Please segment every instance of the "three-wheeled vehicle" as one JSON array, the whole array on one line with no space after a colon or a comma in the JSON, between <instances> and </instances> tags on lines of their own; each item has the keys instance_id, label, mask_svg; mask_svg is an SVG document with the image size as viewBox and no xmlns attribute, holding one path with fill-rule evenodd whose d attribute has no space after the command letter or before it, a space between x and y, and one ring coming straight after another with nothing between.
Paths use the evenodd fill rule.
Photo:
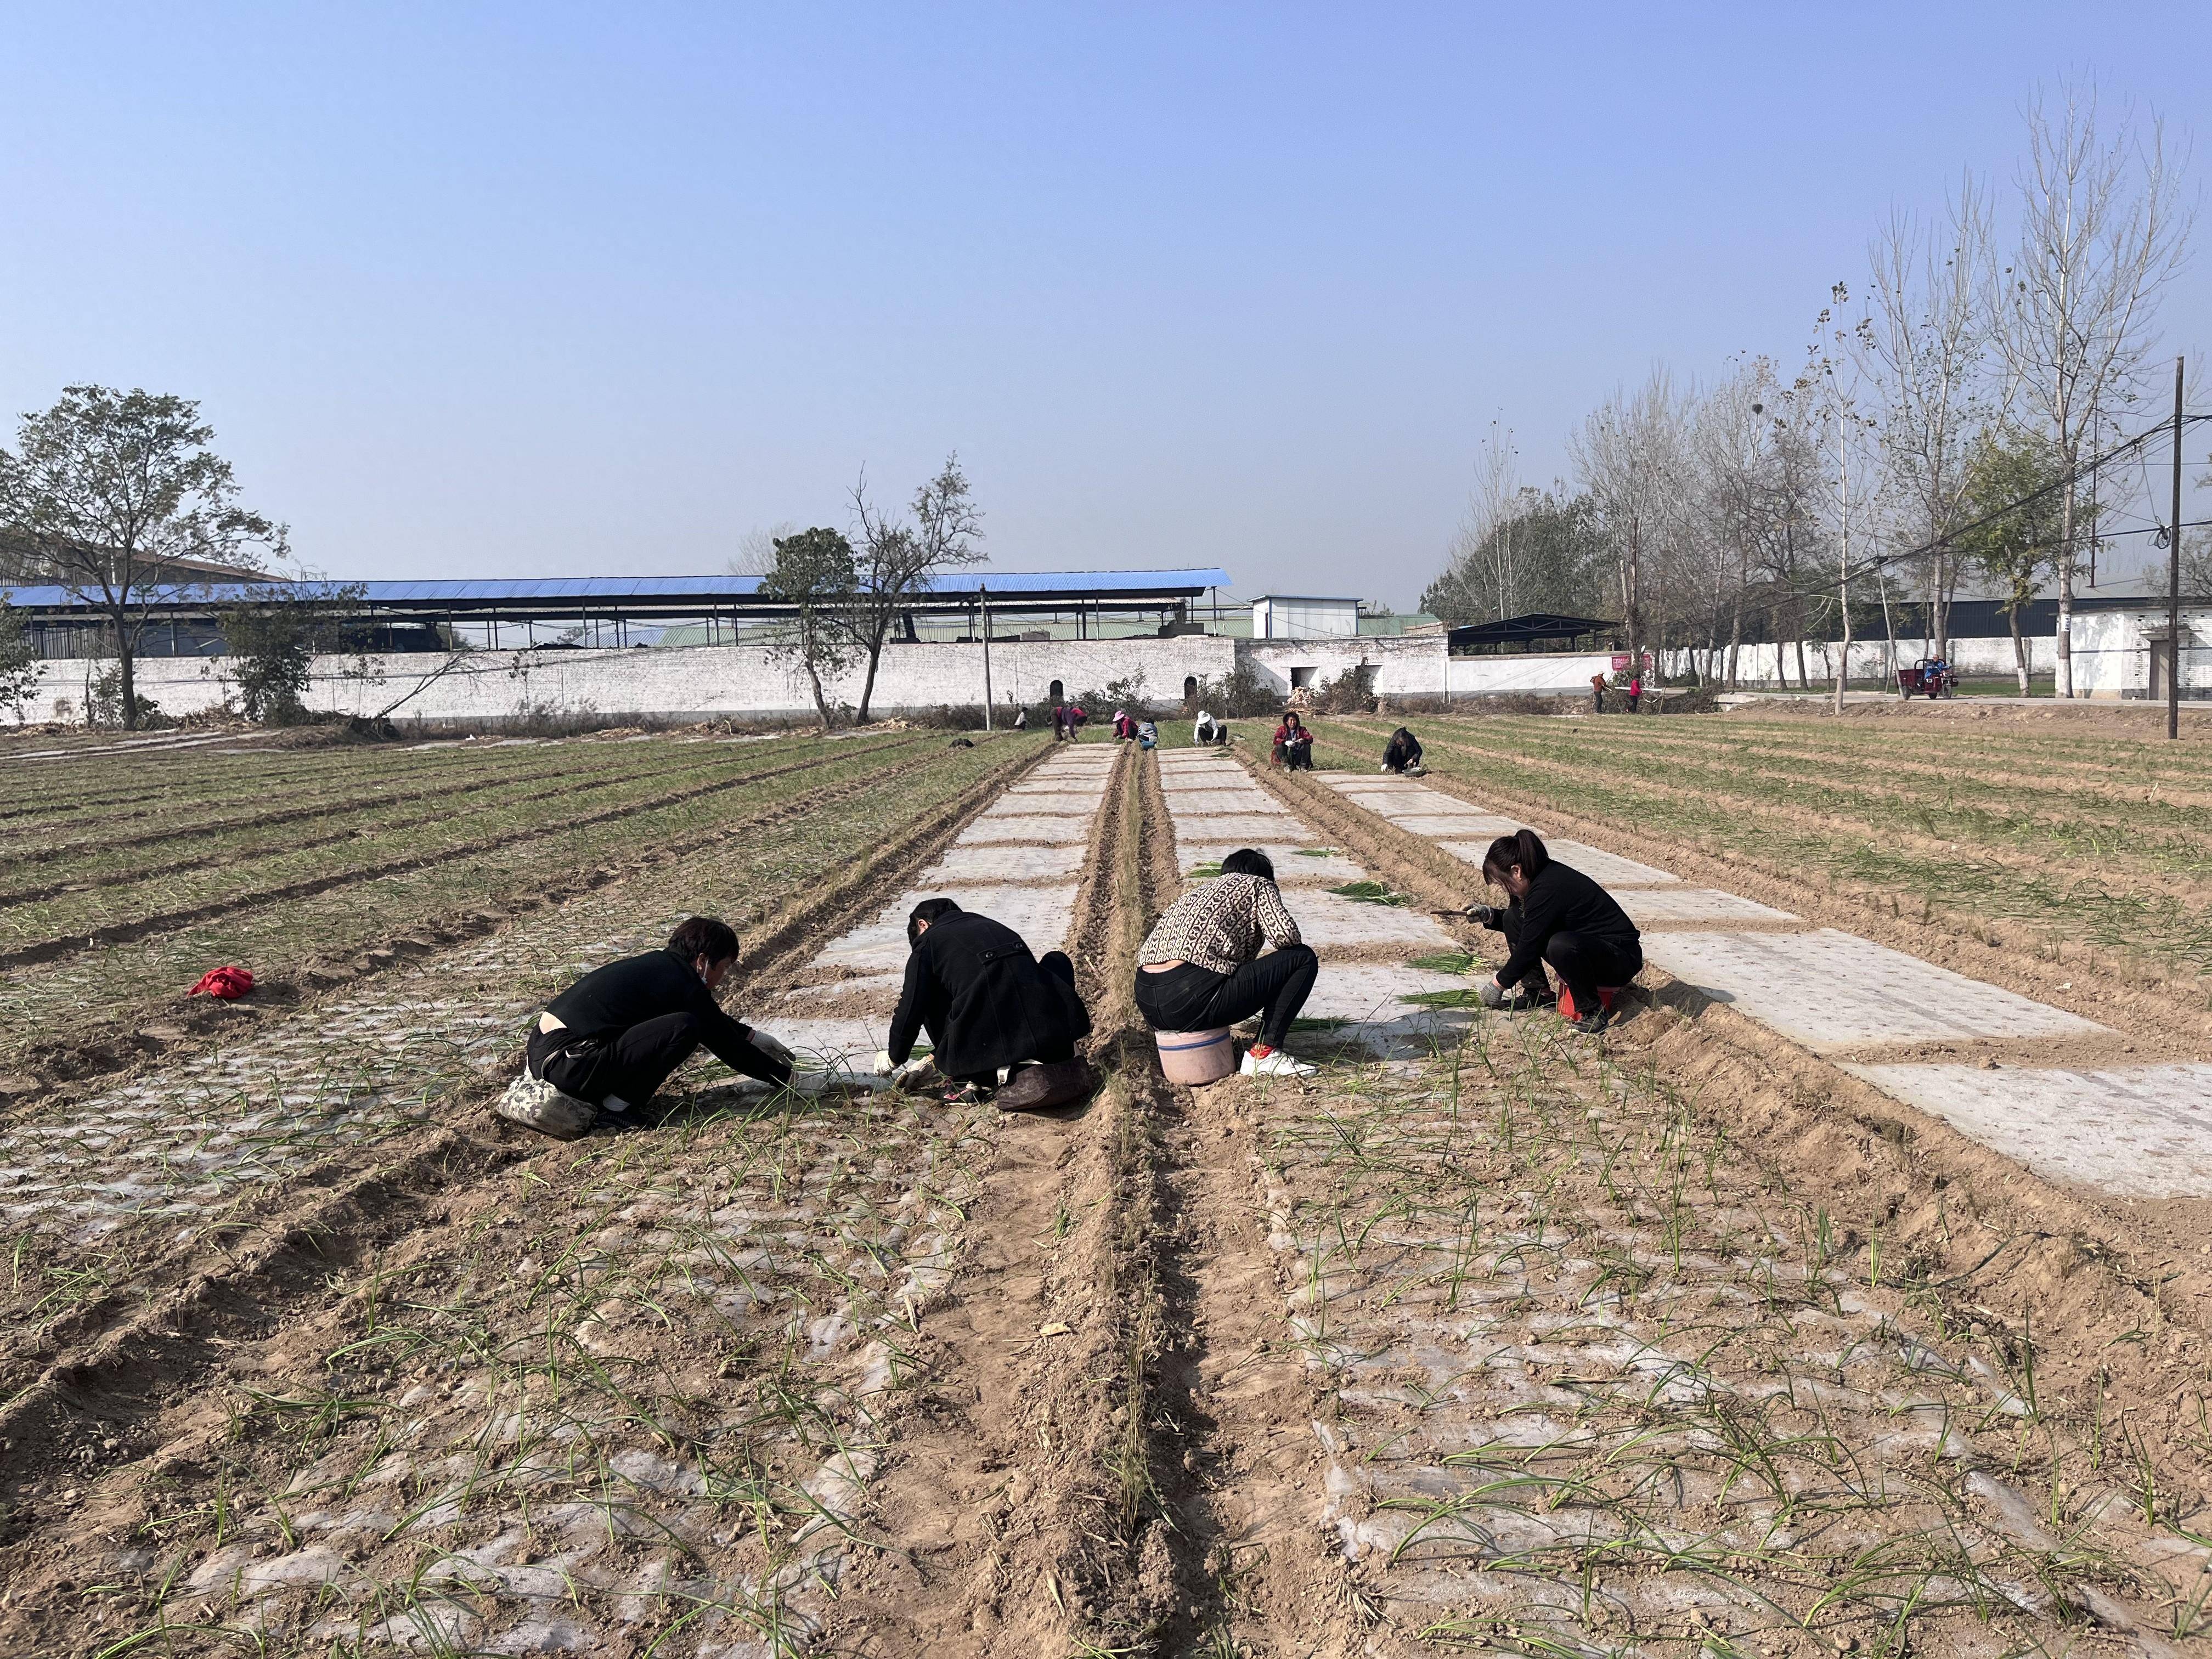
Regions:
<instances>
[{"instance_id":1,"label":"three-wheeled vehicle","mask_svg":"<svg viewBox=\"0 0 2212 1659\"><path fill-rule=\"evenodd\" d=\"M1954 696L1957 677L1948 660L1924 657L1910 668L1899 667L1898 673L1901 694L1907 700L1917 693L1932 698Z\"/></svg>"}]
</instances>

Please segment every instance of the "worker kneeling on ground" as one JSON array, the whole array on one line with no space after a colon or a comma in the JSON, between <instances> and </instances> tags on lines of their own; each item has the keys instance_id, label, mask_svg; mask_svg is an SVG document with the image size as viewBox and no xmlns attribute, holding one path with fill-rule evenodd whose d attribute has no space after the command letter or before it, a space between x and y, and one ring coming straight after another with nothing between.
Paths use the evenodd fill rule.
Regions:
<instances>
[{"instance_id":1,"label":"worker kneeling on ground","mask_svg":"<svg viewBox=\"0 0 2212 1659\"><path fill-rule=\"evenodd\" d=\"M702 1045L733 1070L780 1087L792 1079L792 1055L781 1042L738 1022L719 1006L714 994L738 957L740 943L734 931L718 919L695 915L678 925L664 948L606 964L585 975L547 1006L528 1042L526 1072L499 1104L501 1115L559 1138L572 1139L594 1127L633 1128L656 1123L648 1103L666 1079Z\"/></svg>"},{"instance_id":2,"label":"worker kneeling on ground","mask_svg":"<svg viewBox=\"0 0 2212 1659\"><path fill-rule=\"evenodd\" d=\"M1262 1016L1260 1036L1244 1055L1240 1070L1246 1076L1311 1076L1318 1068L1297 1060L1281 1048L1317 978L1318 961L1281 899L1271 860L1257 849L1240 848L1222 860L1222 875L1176 900L1155 925L1140 951L1134 998L1139 1011L1154 1030L1194 1031L1228 1027L1257 1012ZM1262 944L1275 947L1262 956Z\"/></svg>"},{"instance_id":3,"label":"worker kneeling on ground","mask_svg":"<svg viewBox=\"0 0 2212 1659\"><path fill-rule=\"evenodd\" d=\"M1534 1007L1547 998L1543 963L1555 970L1572 1002L1574 1028L1591 1034L1604 1030L1612 1017L1599 993L1624 987L1644 965L1638 931L1616 901L1593 878L1550 857L1540 836L1526 829L1492 842L1483 865L1485 878L1509 893L1510 903L1502 910L1484 904L1469 908L1468 917L1505 934L1509 961L1477 993L1486 1006L1510 1009Z\"/></svg>"},{"instance_id":4,"label":"worker kneeling on ground","mask_svg":"<svg viewBox=\"0 0 2212 1659\"><path fill-rule=\"evenodd\" d=\"M1401 726L1395 731L1388 743L1381 769L1386 773L1418 776L1424 775L1422 745L1407 727Z\"/></svg>"},{"instance_id":5,"label":"worker kneeling on ground","mask_svg":"<svg viewBox=\"0 0 2212 1659\"><path fill-rule=\"evenodd\" d=\"M1005 1110L1035 1110L1072 1103L1089 1095L1095 1083L1090 1068L1075 1056L1074 1045L1092 1029L1067 955L1055 950L1037 959L1018 933L987 916L963 911L954 900L942 897L922 900L910 914L908 927L910 952L887 1049L878 1056L877 1071L886 1075L909 1062L919 1034L928 1032L935 1068L956 1085L945 1097L950 1104L990 1097Z\"/></svg>"}]
</instances>

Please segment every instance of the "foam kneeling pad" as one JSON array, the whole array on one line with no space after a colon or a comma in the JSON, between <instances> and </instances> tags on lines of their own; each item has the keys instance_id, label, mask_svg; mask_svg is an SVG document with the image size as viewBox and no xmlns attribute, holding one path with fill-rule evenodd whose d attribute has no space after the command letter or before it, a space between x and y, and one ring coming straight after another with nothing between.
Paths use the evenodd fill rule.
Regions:
<instances>
[{"instance_id":1,"label":"foam kneeling pad","mask_svg":"<svg viewBox=\"0 0 2212 1659\"><path fill-rule=\"evenodd\" d=\"M1021 1066L994 1096L994 1103L1006 1111L1035 1111L1073 1104L1088 1097L1097 1086L1097 1076L1085 1060L1075 1060L1067 1062L1043 1063Z\"/></svg>"},{"instance_id":2,"label":"foam kneeling pad","mask_svg":"<svg viewBox=\"0 0 2212 1659\"><path fill-rule=\"evenodd\" d=\"M587 1135L599 1120L599 1109L586 1102L568 1096L546 1082L525 1073L508 1086L493 1106L495 1115L556 1139L571 1140Z\"/></svg>"}]
</instances>

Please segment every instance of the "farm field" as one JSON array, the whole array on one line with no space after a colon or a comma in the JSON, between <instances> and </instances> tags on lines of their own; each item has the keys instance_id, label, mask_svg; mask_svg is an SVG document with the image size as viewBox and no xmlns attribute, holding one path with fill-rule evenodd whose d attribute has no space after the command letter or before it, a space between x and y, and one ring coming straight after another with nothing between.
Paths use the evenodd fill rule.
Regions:
<instances>
[{"instance_id":1,"label":"farm field","mask_svg":"<svg viewBox=\"0 0 2212 1659\"><path fill-rule=\"evenodd\" d=\"M27 1079L0 1118L0 1650L64 1654L1181 1655L1857 1656L2193 1653L2212 1637L2212 1453L2203 1200L2130 1189L2143 1161L1982 1139L1875 1085L1999 1057L2005 1076L2080 1054L2155 1067L2202 1060L2183 949L2113 957L2095 1002L2057 991L2099 940L2051 957L2036 919L1884 886L1844 858L1853 790L1958 801L1953 775L2057 780L2018 824L1978 794L1923 831L1998 871L2054 856L2039 835L2119 838L2131 798L2168 814L2118 881L2181 883L2203 767L1984 730L1886 755L1879 733L1734 717L1644 722L1420 721L1434 789L1346 771L1285 777L1258 747L1162 749L884 730L749 743L613 738L440 750L75 751L33 763L52 799L10 793L41 854L0 869L0 915L23 910L5 1038ZM1497 936L1431 912L1480 896L1464 851L1487 825L1536 820L1638 914L1656 963L1711 935L1754 946L1972 924L1938 994L1881 1003L1838 1043L1752 981L1730 1008L1680 995L1669 968L1602 1038L1474 1003ZM803 1087L772 1096L702 1060L670 1084L679 1109L660 1130L547 1142L484 1112L544 1000L582 967L651 945L695 908L732 919L747 951L725 1000L806 1057ZM1026 1115L883 1091L859 1072L895 1001L907 908L945 892L1074 957L1103 1084L1087 1108ZM1160 909L1240 844L1266 848L1323 972L1291 1045L1322 1067L1313 1079L1166 1085L1127 989L1138 945ZM268 1006L179 1015L181 985L221 958L275 966ZM1607 816L1586 777L1613 767L1676 818ZM1803 842L1707 841L1705 793ZM1320 759L1369 756L1395 722L1326 721ZM1948 1010L1942 1041L1884 1034L1923 1003ZM1789 777L1829 793L1784 808Z\"/></svg>"},{"instance_id":2,"label":"farm field","mask_svg":"<svg viewBox=\"0 0 2212 1659\"><path fill-rule=\"evenodd\" d=\"M2135 730L2081 720L2063 726L1935 719L1826 719L1741 714L1655 720L1516 717L1418 721L1435 781L1498 805L1566 815L1635 845L1706 854L1752 875L1854 899L1860 912L1881 908L1936 946L1991 926L2014 951L2097 966L2115 975L2103 994L2150 981L2197 1014L2212 1006L2212 751L2199 739L2172 745ZM1381 751L1394 720L1317 720L1316 765L1352 767Z\"/></svg>"}]
</instances>

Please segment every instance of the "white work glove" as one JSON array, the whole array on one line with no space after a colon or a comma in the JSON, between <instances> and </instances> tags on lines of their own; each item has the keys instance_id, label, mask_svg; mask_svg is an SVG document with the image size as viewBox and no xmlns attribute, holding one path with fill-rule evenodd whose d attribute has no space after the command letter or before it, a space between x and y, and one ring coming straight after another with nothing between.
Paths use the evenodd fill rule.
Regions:
<instances>
[{"instance_id":1,"label":"white work glove","mask_svg":"<svg viewBox=\"0 0 2212 1659\"><path fill-rule=\"evenodd\" d=\"M871 1066L872 1073L878 1077L890 1077L896 1067L888 1049L879 1049L876 1054Z\"/></svg>"},{"instance_id":2,"label":"white work glove","mask_svg":"<svg viewBox=\"0 0 2212 1659\"><path fill-rule=\"evenodd\" d=\"M750 1040L756 1048L770 1058L794 1069L797 1064L793 1052L785 1043L757 1029L750 1032Z\"/></svg>"}]
</instances>

